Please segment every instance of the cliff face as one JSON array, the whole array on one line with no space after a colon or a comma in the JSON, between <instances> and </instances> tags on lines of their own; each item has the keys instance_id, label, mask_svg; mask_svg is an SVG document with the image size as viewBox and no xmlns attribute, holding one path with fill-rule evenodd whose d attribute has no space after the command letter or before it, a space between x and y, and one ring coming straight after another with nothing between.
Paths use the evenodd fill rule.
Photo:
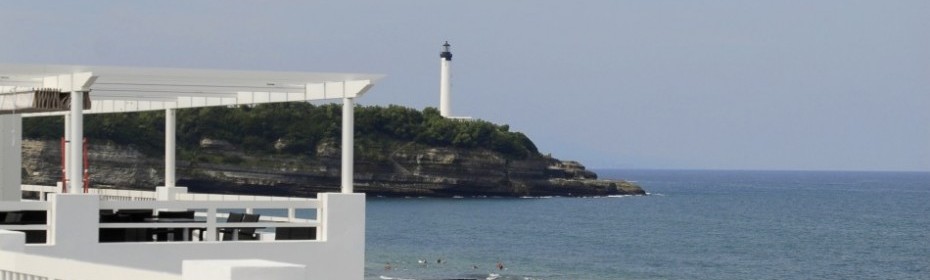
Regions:
<instances>
[{"instance_id":1,"label":"cliff face","mask_svg":"<svg viewBox=\"0 0 930 280\"><path fill-rule=\"evenodd\" d=\"M482 149L440 148L410 144L388 150L367 151L362 146L356 152L370 156L357 156L355 171L356 191L380 196L433 196L440 197L463 196L584 196L630 194L646 194L640 187L626 181L598 180L596 175L577 162L563 161L549 157L531 157L520 160L510 160L497 153ZM250 154L226 145L216 145L214 140L195 153L180 154L177 166L178 185L186 186L197 192L268 194L281 195L313 196L318 192L338 191L340 179L340 150L333 142L319 144L314 157L283 154ZM97 187L109 187L147 189L163 184L163 159L147 157L130 146L91 144L89 161L92 184ZM52 141L24 140L24 184L54 185L61 177L59 143Z\"/></svg>"},{"instance_id":2,"label":"cliff face","mask_svg":"<svg viewBox=\"0 0 930 280\"><path fill-rule=\"evenodd\" d=\"M158 183L163 181L164 162L160 159L149 159L131 147L108 145L91 145L89 158L92 178L95 185L116 186L131 188L153 188ZM56 141L39 141L23 139L23 184L54 185L62 179L61 166L61 154L60 143Z\"/></svg>"}]
</instances>

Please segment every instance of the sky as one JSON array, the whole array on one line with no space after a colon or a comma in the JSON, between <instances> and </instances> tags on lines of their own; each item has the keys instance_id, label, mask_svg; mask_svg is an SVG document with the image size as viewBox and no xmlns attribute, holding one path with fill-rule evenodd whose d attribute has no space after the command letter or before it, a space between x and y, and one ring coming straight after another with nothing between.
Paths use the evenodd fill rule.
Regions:
<instances>
[{"instance_id":1,"label":"sky","mask_svg":"<svg viewBox=\"0 0 930 280\"><path fill-rule=\"evenodd\" d=\"M853 0L794 1L709 0L705 1L648 0L572 1L17 1L0 3L0 63L71 64L387 74L359 103L363 105L397 104L414 108L439 107L439 49L446 39L452 44L452 113L507 125L528 135L544 153L566 160L577 160L591 168L795 170L930 171L930 0L863 1Z\"/></svg>"}]
</instances>

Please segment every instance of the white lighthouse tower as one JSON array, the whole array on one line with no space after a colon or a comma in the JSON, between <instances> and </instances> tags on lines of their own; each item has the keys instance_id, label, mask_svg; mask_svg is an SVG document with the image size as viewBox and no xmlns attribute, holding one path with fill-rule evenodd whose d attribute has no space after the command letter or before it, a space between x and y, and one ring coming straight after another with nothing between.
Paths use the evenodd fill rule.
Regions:
<instances>
[{"instance_id":1,"label":"white lighthouse tower","mask_svg":"<svg viewBox=\"0 0 930 280\"><path fill-rule=\"evenodd\" d=\"M450 65L452 57L450 50L450 45L447 40L443 46L443 50L440 54L441 62L440 85L440 112L441 116L448 118L452 116L451 109L451 80Z\"/></svg>"}]
</instances>

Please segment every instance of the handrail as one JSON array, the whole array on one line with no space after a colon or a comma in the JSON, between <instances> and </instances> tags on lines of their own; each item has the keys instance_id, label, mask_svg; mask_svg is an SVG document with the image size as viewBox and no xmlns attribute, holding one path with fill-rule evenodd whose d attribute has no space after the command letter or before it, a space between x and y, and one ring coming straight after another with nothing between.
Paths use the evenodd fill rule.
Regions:
<instances>
[{"instance_id":1,"label":"handrail","mask_svg":"<svg viewBox=\"0 0 930 280\"><path fill-rule=\"evenodd\" d=\"M51 192L59 190L60 189L56 186L33 185L31 185L23 184L22 186L21 184L21 189L25 191L47 191Z\"/></svg>"},{"instance_id":2,"label":"handrail","mask_svg":"<svg viewBox=\"0 0 930 280\"><path fill-rule=\"evenodd\" d=\"M202 201L200 200L219 201L311 201L316 200L311 198L293 197L266 196L244 195L216 194L185 193L179 193L175 196L177 200L195 200Z\"/></svg>"},{"instance_id":3,"label":"handrail","mask_svg":"<svg viewBox=\"0 0 930 280\"><path fill-rule=\"evenodd\" d=\"M41 211L50 212L50 203L43 201L18 201L16 202L8 202L0 203L0 212L29 211ZM50 227L49 224L49 219L50 215L46 214L46 219L45 223L33 224L0 224L0 229L8 230L27 231L48 231ZM47 240L43 243L49 242Z\"/></svg>"},{"instance_id":4,"label":"handrail","mask_svg":"<svg viewBox=\"0 0 930 280\"><path fill-rule=\"evenodd\" d=\"M319 231L323 224L319 220L322 203L317 198L307 200L285 201L189 201L185 200L165 201L100 201L99 209L153 209L153 213L157 209L206 209L206 218L204 222L193 222L149 223L132 222L128 223L123 222L103 223L98 224L100 228L204 228L211 233L206 235L205 241L216 241L219 228L267 228L290 227L316 227ZM281 217L271 218L266 216L261 219L267 221L251 222L233 222L227 223L218 221L218 217L225 213L217 211L221 209L288 209L288 217ZM296 209L316 209L318 218L313 220L305 219L299 219L294 216Z\"/></svg>"},{"instance_id":5,"label":"handrail","mask_svg":"<svg viewBox=\"0 0 930 280\"><path fill-rule=\"evenodd\" d=\"M0 224L0 229L9 230L48 230L48 224Z\"/></svg>"},{"instance_id":6,"label":"handrail","mask_svg":"<svg viewBox=\"0 0 930 280\"><path fill-rule=\"evenodd\" d=\"M311 201L315 198L295 197L269 196L229 194L182 193L176 193L175 200L198 201L206 200L211 201ZM145 190L115 189L93 188L89 188L87 193L97 194L101 195L102 200L123 200L140 201L155 200L157 197L155 191ZM32 185L22 185L21 189L24 191L32 191L48 193L61 193L60 187L54 186Z\"/></svg>"},{"instance_id":7,"label":"handrail","mask_svg":"<svg viewBox=\"0 0 930 280\"><path fill-rule=\"evenodd\" d=\"M318 220L312 219L306 219L294 217L287 217L272 215L264 215L260 217L260 220L266 220L274 222L301 222L312 223ZM229 213L218 212L216 214L216 218L227 218ZM196 212L194 216L199 217L206 218L207 216L205 212ZM306 208L309 209L314 209L312 208ZM264 207L260 209L265 209Z\"/></svg>"},{"instance_id":8,"label":"handrail","mask_svg":"<svg viewBox=\"0 0 930 280\"><path fill-rule=\"evenodd\" d=\"M144 201L155 200L156 196L155 192L150 191L134 190L110 189L105 189L91 188L87 193L97 194L101 195L101 200L126 200L137 201L141 200Z\"/></svg>"},{"instance_id":9,"label":"handrail","mask_svg":"<svg viewBox=\"0 0 930 280\"><path fill-rule=\"evenodd\" d=\"M208 222L178 222L168 223L134 222L113 222L111 223L100 223L100 228L199 228L207 228ZM317 227L322 224L318 221L314 221L310 222L295 223L281 222L217 222L216 228L266 228L289 227Z\"/></svg>"},{"instance_id":10,"label":"handrail","mask_svg":"<svg viewBox=\"0 0 930 280\"><path fill-rule=\"evenodd\" d=\"M19 201L15 202L10 202L0 203L0 211L6 212L7 211L48 211L49 207L47 202L41 201Z\"/></svg>"},{"instance_id":11,"label":"handrail","mask_svg":"<svg viewBox=\"0 0 930 280\"><path fill-rule=\"evenodd\" d=\"M262 209L305 208L318 208L322 205L319 200L290 201L190 201L186 200L164 201L100 201L100 209L171 209L190 208L194 209L211 208L224 208L241 209L245 208Z\"/></svg>"}]
</instances>

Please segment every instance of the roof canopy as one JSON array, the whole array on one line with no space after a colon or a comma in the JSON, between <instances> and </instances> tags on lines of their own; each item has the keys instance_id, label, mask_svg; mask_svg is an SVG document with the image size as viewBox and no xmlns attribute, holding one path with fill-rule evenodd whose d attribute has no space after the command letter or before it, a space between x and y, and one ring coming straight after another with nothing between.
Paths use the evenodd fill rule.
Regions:
<instances>
[{"instance_id":1,"label":"roof canopy","mask_svg":"<svg viewBox=\"0 0 930 280\"><path fill-rule=\"evenodd\" d=\"M35 108L27 107L35 102L19 99L29 97L22 93L53 90L64 92L80 91L89 92L90 108L85 110L84 114L127 112L199 107L352 98L362 96L382 75L363 74L244 71L192 69L113 67L105 66L45 65L0 65L0 113L18 113L17 109L25 116L61 115L65 112L36 112Z\"/></svg>"}]
</instances>

